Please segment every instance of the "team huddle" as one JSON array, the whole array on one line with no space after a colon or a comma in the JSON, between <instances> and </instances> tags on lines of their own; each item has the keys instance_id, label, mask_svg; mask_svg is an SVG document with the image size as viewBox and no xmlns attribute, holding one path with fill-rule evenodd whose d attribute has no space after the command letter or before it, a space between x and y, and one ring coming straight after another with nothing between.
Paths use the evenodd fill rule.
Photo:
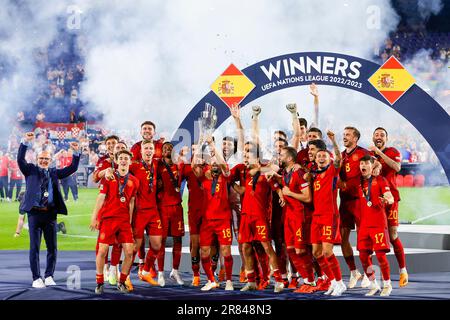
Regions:
<instances>
[{"instance_id":1,"label":"team huddle","mask_svg":"<svg viewBox=\"0 0 450 320\"><path fill-rule=\"evenodd\" d=\"M184 181L189 191L188 208L188 219L193 277L191 284L205 291L219 288L221 282L225 282L225 290L235 290L232 279L233 257L231 252L233 236L237 239L241 262L240 282L245 283L240 291L263 290L269 287L273 276L273 289L276 293L289 289L305 294L321 291L326 295L340 296L349 288L354 288L361 279L361 286L368 289L368 296L378 294L388 297L391 293L390 268L386 255L392 244L400 269L400 287L406 286L408 282L403 246L397 234L399 193L396 183L396 173L400 171L401 155L395 148L387 147L388 132L380 126L373 131L373 145L367 150L359 146L360 132L354 127L345 127L343 139L345 150L341 152L334 133L329 130L323 138L321 130L315 127L307 128L307 120L298 117L296 105L291 104L286 107L292 116L293 136L290 141L284 131L276 131L273 137L273 159L264 159L259 138L259 123L260 107L253 107L251 138L245 141L239 106L229 108L237 128L237 138L225 136L219 150L212 135L201 131L199 141L192 145L192 156L188 160L185 155L176 157L172 143L153 139L156 127L150 120L141 124L142 139L130 148L114 134L106 138L107 155L100 159L93 174L94 181L99 183L99 193L92 217L90 228L98 231L96 254L96 293L103 294L105 278L122 293L134 290L129 276L135 256L139 257L138 278L155 286L165 287L164 267L166 238L173 237L171 278L181 285L185 284L179 272L185 226L182 203ZM343 284L341 267L333 251L335 245L340 245L350 272L349 284ZM350 230L357 228L357 248L363 269L363 275L357 270L350 240ZM374 251L381 271L382 287L377 281L371 259ZM200 263L208 281L201 286ZM145 233L149 238L148 251L145 250ZM327 143L332 144L334 150L327 150ZM118 266L123 254L120 272ZM112 249L108 260L110 245Z\"/></svg>"}]
</instances>

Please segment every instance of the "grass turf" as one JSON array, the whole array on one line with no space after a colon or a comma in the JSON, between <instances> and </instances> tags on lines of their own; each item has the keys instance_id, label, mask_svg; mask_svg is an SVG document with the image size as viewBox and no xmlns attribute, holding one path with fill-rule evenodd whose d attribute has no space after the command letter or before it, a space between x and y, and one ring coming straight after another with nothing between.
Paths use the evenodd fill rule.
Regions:
<instances>
[{"instance_id":1,"label":"grass turf","mask_svg":"<svg viewBox=\"0 0 450 320\"><path fill-rule=\"evenodd\" d=\"M93 189L79 188L79 195L80 200L74 202L69 194L69 201L66 203L69 211L69 216L58 215L58 222L64 221L67 229L67 234L65 235L58 233L58 250L94 250L97 236L96 232L91 232L89 229L90 218L98 191L97 189ZM400 190L401 198L399 211L400 221L411 221L443 211L448 211L440 215L418 222L420 224L435 224L450 225L450 187L428 187L426 188L403 188ZM18 202L9 203L3 202L0 205L0 250L13 250L28 249L29 245L28 231L24 229L20 237L16 238L13 237L17 223L18 217ZM185 209L185 221L187 224L187 191L183 198L183 206ZM42 248L45 248L45 242L42 240Z\"/></svg>"}]
</instances>

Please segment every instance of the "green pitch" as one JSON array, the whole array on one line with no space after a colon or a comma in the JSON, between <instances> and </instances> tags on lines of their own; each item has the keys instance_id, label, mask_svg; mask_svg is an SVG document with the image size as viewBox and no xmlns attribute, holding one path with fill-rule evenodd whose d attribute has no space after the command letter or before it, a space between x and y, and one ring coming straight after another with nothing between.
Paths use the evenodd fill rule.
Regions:
<instances>
[{"instance_id":1,"label":"green pitch","mask_svg":"<svg viewBox=\"0 0 450 320\"><path fill-rule=\"evenodd\" d=\"M400 221L405 222L411 222L421 218L435 214L439 214L416 223L420 224L433 224L450 225L450 187L430 187L428 188L404 188L400 190L402 199L399 210ZM58 222L64 221L67 229L67 234L65 235L58 233L58 250L94 250L96 242L96 232L91 232L89 229L90 218L98 191L97 189L79 189L79 202L73 202L69 195L69 201L67 205L69 212L68 216L58 215ZM18 218L18 202L9 203L3 202L0 205L0 249L5 250L28 249L29 243L28 232L25 228L19 238L13 238ZM185 193L183 199L183 207L187 208L187 193ZM187 210L185 208L185 221L187 222ZM45 243L42 238L42 248L45 248Z\"/></svg>"}]
</instances>

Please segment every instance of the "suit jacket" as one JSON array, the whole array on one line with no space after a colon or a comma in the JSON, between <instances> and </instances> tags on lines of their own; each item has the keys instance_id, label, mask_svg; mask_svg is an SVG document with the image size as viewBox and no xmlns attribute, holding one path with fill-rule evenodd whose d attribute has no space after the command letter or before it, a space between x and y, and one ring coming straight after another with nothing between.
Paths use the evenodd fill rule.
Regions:
<instances>
[{"instance_id":1,"label":"suit jacket","mask_svg":"<svg viewBox=\"0 0 450 320\"><path fill-rule=\"evenodd\" d=\"M28 163L25 159L25 155L28 147L25 144L21 143L18 151L17 160L20 170L25 177L26 185L26 189L23 201L21 202L20 209L23 212L30 212L34 205L35 195L40 192L42 180L38 166ZM80 155L74 155L70 166L62 169L48 168L53 190L54 213L59 214L67 215L67 209L66 207L58 185L58 179L66 178L77 171L80 158Z\"/></svg>"}]
</instances>

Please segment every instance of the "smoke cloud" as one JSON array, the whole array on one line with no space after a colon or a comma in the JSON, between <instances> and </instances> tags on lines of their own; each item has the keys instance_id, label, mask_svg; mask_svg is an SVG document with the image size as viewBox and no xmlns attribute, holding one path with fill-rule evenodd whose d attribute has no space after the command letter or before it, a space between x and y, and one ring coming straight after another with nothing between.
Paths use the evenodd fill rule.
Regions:
<instances>
[{"instance_id":1,"label":"smoke cloud","mask_svg":"<svg viewBox=\"0 0 450 320\"><path fill-rule=\"evenodd\" d=\"M32 1L6 1L0 14L0 58L4 72L0 89L0 105L1 137L5 136L10 128L6 115L14 115L18 111L30 106L36 89L42 85L41 66L35 63L33 56L37 49L44 48L55 39L59 27L79 35L85 49L86 78L81 87L81 99L89 105L89 109L105 112L104 125L132 139L138 139L139 123L149 119L156 123L158 132L170 137L192 106L207 93L212 82L231 62L242 68L266 58L292 52L313 51L329 51L353 55L371 60L390 32L396 29L400 19L388 0L374 1L343 0L337 1L275 1L263 0L215 2L203 0L194 3L180 0L170 1L108 1L67 0L58 2ZM399 123L410 131L417 132L411 125L395 112L374 99L352 91L323 85L320 89L320 126L322 130L331 129L340 134L345 125L354 125L361 129L363 136L362 144L368 146L373 129L379 125L395 130ZM284 108L286 103L297 102L301 116L312 120L313 100L307 87L298 87L266 95L253 103L262 106L261 125L268 142L272 132L277 129L290 130L290 116ZM427 17L438 12L442 6L440 1L418 1L417 5ZM250 128L250 107L242 110L245 128ZM217 132L218 137L234 127L229 119Z\"/></svg>"}]
</instances>

